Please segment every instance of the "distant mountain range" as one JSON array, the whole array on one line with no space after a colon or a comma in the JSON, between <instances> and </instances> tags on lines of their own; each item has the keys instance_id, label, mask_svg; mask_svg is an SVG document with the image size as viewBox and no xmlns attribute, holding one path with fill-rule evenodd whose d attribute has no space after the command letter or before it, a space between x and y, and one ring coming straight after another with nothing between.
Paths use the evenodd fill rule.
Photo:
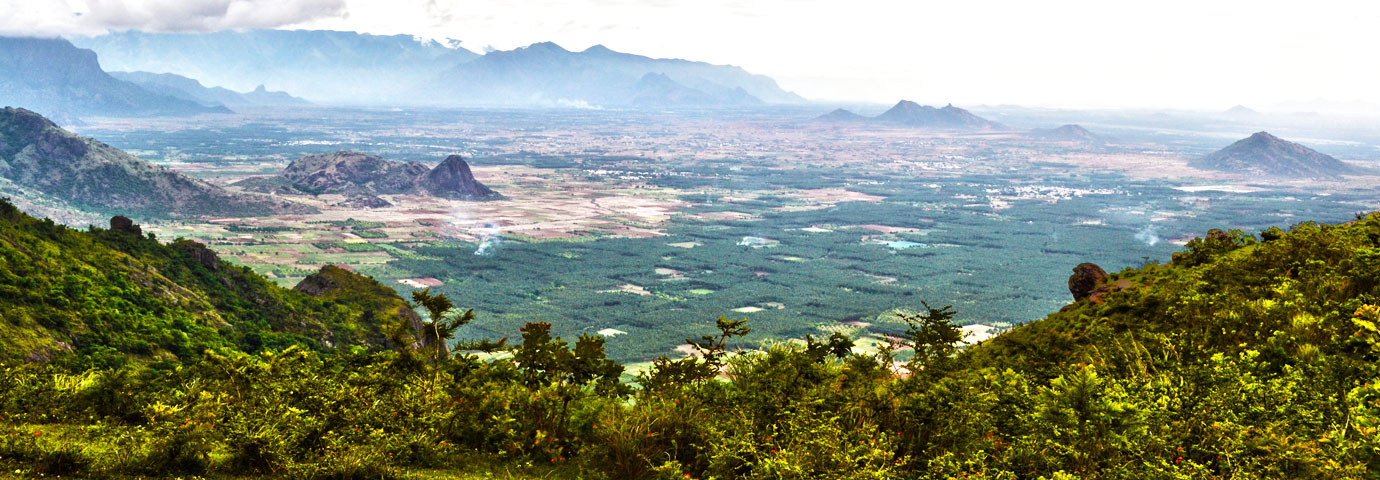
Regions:
<instances>
[{"instance_id":1,"label":"distant mountain range","mask_svg":"<svg viewBox=\"0 0 1380 480\"><path fill-rule=\"evenodd\" d=\"M203 113L230 112L223 106L211 106L140 87L134 83L118 79L103 71L94 52L77 48L66 40L51 39L0 37L0 106L16 106L43 113L68 124L83 116L126 116L185 115Z\"/></svg>"},{"instance_id":2,"label":"distant mountain range","mask_svg":"<svg viewBox=\"0 0 1380 480\"><path fill-rule=\"evenodd\" d=\"M557 106L575 104L606 106L739 106L769 103L802 103L805 99L781 89L770 77L750 74L741 68L675 59L658 59L617 52L599 45L579 52L569 51L554 43L544 42L509 51L495 51L473 61L455 66L438 77L427 90L447 96L452 104L528 105L532 104Z\"/></svg>"},{"instance_id":3,"label":"distant mountain range","mask_svg":"<svg viewBox=\"0 0 1380 480\"><path fill-rule=\"evenodd\" d=\"M303 106L311 103L281 91L269 91L262 85L251 91L242 93L220 87L206 87L198 80L170 73L130 72L110 72L113 77L133 83L146 89L159 92L210 107L222 106L227 107L262 106Z\"/></svg>"},{"instance_id":4,"label":"distant mountain range","mask_svg":"<svg viewBox=\"0 0 1380 480\"><path fill-rule=\"evenodd\" d=\"M1089 131L1079 125L1073 124L1069 124L1051 129L1035 129L1028 133L1027 137L1038 140L1049 141L1079 143L1091 145L1099 145L1105 142L1103 139Z\"/></svg>"},{"instance_id":5,"label":"distant mountain range","mask_svg":"<svg viewBox=\"0 0 1380 480\"><path fill-rule=\"evenodd\" d=\"M249 30L208 33L159 34L127 32L73 40L98 52L107 67L117 70L177 73L213 85L245 89L253 85L264 85L315 101L340 104L458 106L490 105L506 106L702 107L802 103L806 100L779 87L771 78L746 72L742 68L675 59L658 59L616 52L600 45L575 53L549 42L481 55L459 48L405 36L384 36L332 31Z\"/></svg>"},{"instance_id":6,"label":"distant mountain range","mask_svg":"<svg viewBox=\"0 0 1380 480\"><path fill-rule=\"evenodd\" d=\"M391 104L426 100L432 93L411 88L431 81L446 70L479 57L476 53L430 41L420 41L408 35L379 36L352 32L293 30L247 30L204 33L147 33L134 31L71 39L74 43L96 51L108 69L123 71L167 72L197 79L207 84L245 91L261 84L318 102L348 104Z\"/></svg>"},{"instance_id":7,"label":"distant mountain range","mask_svg":"<svg viewBox=\"0 0 1380 480\"><path fill-rule=\"evenodd\" d=\"M1209 155L1190 162L1190 166L1197 168L1258 176L1285 178L1335 179L1345 175L1361 175L1378 173L1364 168L1351 165L1297 143L1287 141L1261 131Z\"/></svg>"},{"instance_id":8,"label":"distant mountain range","mask_svg":"<svg viewBox=\"0 0 1380 480\"><path fill-rule=\"evenodd\" d=\"M365 208L388 206L387 202L375 196L386 194L428 195L463 200L485 200L501 198L499 194L476 180L465 161L458 155L451 155L434 167L414 162L397 162L358 152L340 151L334 153L304 156L290 163L278 176L249 178L232 185L248 191L271 193L341 194L351 196L347 201L349 205Z\"/></svg>"},{"instance_id":9,"label":"distant mountain range","mask_svg":"<svg viewBox=\"0 0 1380 480\"><path fill-rule=\"evenodd\" d=\"M876 124L947 130L1002 130L1006 127L973 114L965 109L956 107L951 104L941 108L920 105L908 100L902 100L885 112L875 117L866 117L841 108L816 118L816 122L835 123L852 123L863 122Z\"/></svg>"},{"instance_id":10,"label":"distant mountain range","mask_svg":"<svg viewBox=\"0 0 1380 480\"><path fill-rule=\"evenodd\" d=\"M311 213L317 211L313 207L266 196L228 192L221 188L136 158L105 144L67 132L39 114L24 109L4 108L0 113L0 175L17 185L34 190L75 207L110 212L168 216L202 215L223 216L254 216L291 213Z\"/></svg>"}]
</instances>

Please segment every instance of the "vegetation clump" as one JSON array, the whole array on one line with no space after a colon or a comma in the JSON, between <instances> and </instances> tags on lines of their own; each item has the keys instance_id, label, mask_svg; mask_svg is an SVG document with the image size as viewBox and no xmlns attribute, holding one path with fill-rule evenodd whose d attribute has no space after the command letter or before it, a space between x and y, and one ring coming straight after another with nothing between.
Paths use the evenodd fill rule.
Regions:
<instances>
[{"instance_id":1,"label":"vegetation clump","mask_svg":"<svg viewBox=\"0 0 1380 480\"><path fill-rule=\"evenodd\" d=\"M0 468L23 475L252 475L297 478L406 478L438 473L479 476L499 470L537 477L645 479L722 478L854 479L859 478L1141 479L1148 478L1373 478L1380 470L1380 369L1380 213L1343 225L1304 224L1255 236L1227 231L1196 241L1170 264L1151 264L1110 275L1130 284L963 349L948 306L908 315L891 348L864 355L842 334L790 343L748 344L748 321L718 319L715 332L689 341L695 355L658 359L630 383L620 381L625 368L607 357L602 338L583 334L572 343L552 334L550 323L528 322L514 342L453 339L455 330L475 317L440 295L420 290L410 306L424 310L427 318L385 323L385 347L333 349L289 342L252 345L206 332L175 358L124 354L135 325L109 324L107 346L84 346L53 358L108 359L34 362L12 357L0 369ZM68 280L28 269L18 255L60 266L50 244L108 245L109 231L72 232L0 207L5 220L1 269L5 312L70 312L69 325L103 316L83 303L50 304ZM216 308L167 303L154 318L201 320ZM130 261L179 252L129 237ZM0 327L14 331L37 319L7 313ZM312 315L346 315L362 306L339 302ZM148 294L148 288L111 299L130 303Z\"/></svg>"}]
</instances>

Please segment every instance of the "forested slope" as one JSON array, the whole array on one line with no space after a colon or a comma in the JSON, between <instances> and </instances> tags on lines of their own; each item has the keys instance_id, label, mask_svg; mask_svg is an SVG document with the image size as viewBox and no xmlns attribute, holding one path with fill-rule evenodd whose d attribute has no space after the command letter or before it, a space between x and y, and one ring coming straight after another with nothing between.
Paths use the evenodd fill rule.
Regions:
<instances>
[{"instance_id":1,"label":"forested slope","mask_svg":"<svg viewBox=\"0 0 1380 480\"><path fill-rule=\"evenodd\" d=\"M26 475L249 475L303 478L467 478L498 472L544 478L1034 479L1109 478L1375 478L1380 472L1380 373L1375 363L1380 333L1380 213L1343 225L1299 224L1287 232L1210 232L1167 262L1076 283L1093 291L1061 311L965 349L947 307L909 314L895 349L860 354L843 335L737 350L751 323L720 318L704 338L688 340L697 356L659 359L632 384L617 381L624 369L604 356L602 338L585 335L572 342L551 336L550 324L528 323L510 347L459 341L453 354L401 342L384 351L322 352L268 346L254 355L223 347L172 365L141 363L91 369L51 363L10 362L0 377L0 468ZM3 229L11 250L33 251L33 236L89 247L124 240L152 250L177 248L103 232L80 234L21 217L18 226ZM474 316L423 292L414 299L434 311L419 330L444 338ZM6 285L42 284L43 291L61 291L63 276L18 269L7 259ZM223 307L185 307L190 319L204 322ZM161 290L143 287L118 301L138 301ZM45 297L6 297L44 305ZM137 279L139 269L111 268ZM95 268L122 265L118 256Z\"/></svg>"},{"instance_id":2,"label":"forested slope","mask_svg":"<svg viewBox=\"0 0 1380 480\"><path fill-rule=\"evenodd\" d=\"M284 289L243 267L224 262L203 245L183 238L164 245L126 219L112 221L112 229L75 230L23 214L6 201L0 201L0 352L0 357L36 361L72 357L86 364L119 364L131 359L193 360L208 348L229 347L250 352L296 345L323 350L338 346L381 346L386 343L384 327L399 320L397 307L405 303L393 291L369 287L375 281L344 271L321 274L352 279L349 302L336 301L342 294L335 291L326 302L305 293ZM393 315L375 314L388 308Z\"/></svg>"}]
</instances>

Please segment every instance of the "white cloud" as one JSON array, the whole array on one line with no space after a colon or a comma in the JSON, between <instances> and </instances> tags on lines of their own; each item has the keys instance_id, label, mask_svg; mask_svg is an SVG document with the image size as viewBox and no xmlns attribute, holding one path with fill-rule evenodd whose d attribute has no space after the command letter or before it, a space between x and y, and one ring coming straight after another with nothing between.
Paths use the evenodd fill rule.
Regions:
<instances>
[{"instance_id":1,"label":"white cloud","mask_svg":"<svg viewBox=\"0 0 1380 480\"><path fill-rule=\"evenodd\" d=\"M274 28L330 17L340 17L345 15L345 0L0 0L0 33L11 35L55 36L101 34L109 31L134 30L158 32L203 32L233 29Z\"/></svg>"},{"instance_id":2,"label":"white cloud","mask_svg":"<svg viewBox=\"0 0 1380 480\"><path fill-rule=\"evenodd\" d=\"M900 97L930 103L1226 108L1237 103L1264 110L1281 102L1322 97L1380 103L1380 62L1370 61L1372 47L1380 44L1380 30L1371 25L1380 15L1380 3L1339 0L1288 1L1284 0L1162 0L1155 2L1121 2L1101 0L411 0L257 0L194 2L183 0L0 0L0 32L22 30L55 33L90 33L109 29L204 30L275 26L348 30L380 34L408 34L439 40L458 39L470 50L507 49L549 40L576 51L598 43L619 51L737 65L776 78L784 87L811 98L891 103Z\"/></svg>"}]
</instances>

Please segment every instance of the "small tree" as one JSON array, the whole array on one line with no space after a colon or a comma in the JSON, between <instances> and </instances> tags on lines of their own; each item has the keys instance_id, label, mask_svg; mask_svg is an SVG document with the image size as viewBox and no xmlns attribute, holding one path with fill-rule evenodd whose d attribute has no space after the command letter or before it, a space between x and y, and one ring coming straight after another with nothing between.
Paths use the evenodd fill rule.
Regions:
<instances>
[{"instance_id":1,"label":"small tree","mask_svg":"<svg viewBox=\"0 0 1380 480\"><path fill-rule=\"evenodd\" d=\"M475 317L472 308L459 315L449 315L454 305L444 294L431 294L430 288L412 292L413 308L422 307L430 314L421 331L417 332L422 349L430 349L433 365L431 379L427 388L428 399L430 399L435 387L441 365L450 355L449 343L457 329L471 322Z\"/></svg>"},{"instance_id":2,"label":"small tree","mask_svg":"<svg viewBox=\"0 0 1380 480\"><path fill-rule=\"evenodd\" d=\"M688 385L704 381L717 375L723 366L729 341L734 338L740 338L751 332L751 328L747 326L748 319L728 320L724 317L719 317L716 322L716 327L720 330L718 335L704 335L699 340L686 338L686 342L696 351L695 355L677 360L672 360L664 356L658 358L653 361L653 367L638 375L638 383L642 385L644 393L648 394L668 387Z\"/></svg>"},{"instance_id":3,"label":"small tree","mask_svg":"<svg viewBox=\"0 0 1380 480\"><path fill-rule=\"evenodd\" d=\"M956 315L950 304L937 310L922 300L926 312L913 314L904 314L900 317L907 325L907 330L899 344L913 349L914 355L905 367L914 375L924 372L934 374L945 370L963 338L961 330L950 321Z\"/></svg>"}]
</instances>

